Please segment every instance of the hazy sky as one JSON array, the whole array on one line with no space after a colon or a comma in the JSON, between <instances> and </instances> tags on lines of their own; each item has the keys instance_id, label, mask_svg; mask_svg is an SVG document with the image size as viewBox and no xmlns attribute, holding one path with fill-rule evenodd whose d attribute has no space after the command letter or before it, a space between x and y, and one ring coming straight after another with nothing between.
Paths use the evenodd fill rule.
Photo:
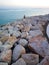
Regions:
<instances>
[{"instance_id":1,"label":"hazy sky","mask_svg":"<svg viewBox=\"0 0 49 65\"><path fill-rule=\"evenodd\" d=\"M0 0L0 6L16 6L29 7L49 7L49 0Z\"/></svg>"}]
</instances>

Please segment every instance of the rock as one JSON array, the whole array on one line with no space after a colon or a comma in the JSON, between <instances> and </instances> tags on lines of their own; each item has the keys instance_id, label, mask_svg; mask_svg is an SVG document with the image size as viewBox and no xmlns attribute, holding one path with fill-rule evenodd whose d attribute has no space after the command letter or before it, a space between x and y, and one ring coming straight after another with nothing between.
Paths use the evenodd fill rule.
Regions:
<instances>
[{"instance_id":1,"label":"rock","mask_svg":"<svg viewBox=\"0 0 49 65\"><path fill-rule=\"evenodd\" d=\"M3 43L0 41L0 45L1 47Z\"/></svg>"},{"instance_id":2,"label":"rock","mask_svg":"<svg viewBox=\"0 0 49 65\"><path fill-rule=\"evenodd\" d=\"M25 46L29 43L28 42L26 39L20 39L19 42L20 45Z\"/></svg>"},{"instance_id":3,"label":"rock","mask_svg":"<svg viewBox=\"0 0 49 65\"><path fill-rule=\"evenodd\" d=\"M49 39L49 23L47 26L46 33Z\"/></svg>"},{"instance_id":4,"label":"rock","mask_svg":"<svg viewBox=\"0 0 49 65\"><path fill-rule=\"evenodd\" d=\"M13 31L13 35L17 37L20 37L21 36L21 32L19 31Z\"/></svg>"},{"instance_id":5,"label":"rock","mask_svg":"<svg viewBox=\"0 0 49 65\"><path fill-rule=\"evenodd\" d=\"M19 40L15 37L17 36L10 36L6 42L5 41L5 45L9 45L7 44L11 45L12 48L14 44L14 43Z\"/></svg>"},{"instance_id":6,"label":"rock","mask_svg":"<svg viewBox=\"0 0 49 65\"><path fill-rule=\"evenodd\" d=\"M17 26L21 31L24 27L22 23L21 24L17 24Z\"/></svg>"},{"instance_id":7,"label":"rock","mask_svg":"<svg viewBox=\"0 0 49 65\"><path fill-rule=\"evenodd\" d=\"M31 35L33 37L40 35L43 35L41 31L39 30L34 30L32 31L33 30L29 31L29 35Z\"/></svg>"},{"instance_id":8,"label":"rock","mask_svg":"<svg viewBox=\"0 0 49 65\"><path fill-rule=\"evenodd\" d=\"M26 62L21 58L14 63L11 65L26 65Z\"/></svg>"},{"instance_id":9,"label":"rock","mask_svg":"<svg viewBox=\"0 0 49 65\"><path fill-rule=\"evenodd\" d=\"M3 43L5 43L8 39L10 37L6 36L2 36L4 37L0 38L0 41Z\"/></svg>"},{"instance_id":10,"label":"rock","mask_svg":"<svg viewBox=\"0 0 49 65\"><path fill-rule=\"evenodd\" d=\"M30 31L30 27L27 23L27 25L25 25L23 31L28 32Z\"/></svg>"},{"instance_id":11,"label":"rock","mask_svg":"<svg viewBox=\"0 0 49 65\"><path fill-rule=\"evenodd\" d=\"M26 38L28 36L28 32L22 32L21 34L21 38Z\"/></svg>"},{"instance_id":12,"label":"rock","mask_svg":"<svg viewBox=\"0 0 49 65\"><path fill-rule=\"evenodd\" d=\"M36 65L49 65L49 56L47 56L38 64Z\"/></svg>"},{"instance_id":13,"label":"rock","mask_svg":"<svg viewBox=\"0 0 49 65\"><path fill-rule=\"evenodd\" d=\"M28 65L37 65L39 62L39 55L35 54L23 54L22 57L26 63Z\"/></svg>"},{"instance_id":14,"label":"rock","mask_svg":"<svg viewBox=\"0 0 49 65\"><path fill-rule=\"evenodd\" d=\"M25 48L23 46L19 45L18 45L14 48L13 53L13 61L16 61L21 55L26 53Z\"/></svg>"},{"instance_id":15,"label":"rock","mask_svg":"<svg viewBox=\"0 0 49 65\"><path fill-rule=\"evenodd\" d=\"M31 39L30 40L28 46L30 50L35 52L39 54L40 56L44 57L49 55L49 45L45 37L40 36L36 36L38 37L35 37Z\"/></svg>"},{"instance_id":16,"label":"rock","mask_svg":"<svg viewBox=\"0 0 49 65\"><path fill-rule=\"evenodd\" d=\"M8 65L8 63L0 62L0 65Z\"/></svg>"},{"instance_id":17,"label":"rock","mask_svg":"<svg viewBox=\"0 0 49 65\"><path fill-rule=\"evenodd\" d=\"M0 50L1 52L5 50L8 50L12 48L12 45L7 44L5 45L0 46Z\"/></svg>"},{"instance_id":18,"label":"rock","mask_svg":"<svg viewBox=\"0 0 49 65\"><path fill-rule=\"evenodd\" d=\"M1 51L0 58L1 63L2 61L5 62L10 63L11 61L12 51L10 50L6 50L2 52Z\"/></svg>"},{"instance_id":19,"label":"rock","mask_svg":"<svg viewBox=\"0 0 49 65\"><path fill-rule=\"evenodd\" d=\"M10 25L10 23L8 27L7 27L10 34L14 33L13 32L13 26Z\"/></svg>"}]
</instances>

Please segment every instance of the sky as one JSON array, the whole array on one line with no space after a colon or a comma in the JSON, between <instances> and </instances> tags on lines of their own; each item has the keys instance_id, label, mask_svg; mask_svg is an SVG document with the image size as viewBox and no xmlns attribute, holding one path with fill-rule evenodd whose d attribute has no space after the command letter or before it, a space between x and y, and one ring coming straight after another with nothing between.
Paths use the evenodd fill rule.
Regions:
<instances>
[{"instance_id":1,"label":"sky","mask_svg":"<svg viewBox=\"0 0 49 65\"><path fill-rule=\"evenodd\" d=\"M14 6L27 7L43 7L41 8L45 7L48 7L49 9L49 0L0 0L0 6Z\"/></svg>"}]
</instances>

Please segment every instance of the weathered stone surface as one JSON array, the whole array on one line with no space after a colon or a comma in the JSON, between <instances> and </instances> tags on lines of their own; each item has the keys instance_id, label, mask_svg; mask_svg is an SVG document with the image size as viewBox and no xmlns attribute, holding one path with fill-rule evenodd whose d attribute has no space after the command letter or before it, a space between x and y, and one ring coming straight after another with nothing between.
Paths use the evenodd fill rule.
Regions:
<instances>
[{"instance_id":1,"label":"weathered stone surface","mask_svg":"<svg viewBox=\"0 0 49 65\"><path fill-rule=\"evenodd\" d=\"M2 36L4 37L0 38L0 41L3 43L7 41L9 37L7 36Z\"/></svg>"},{"instance_id":2,"label":"weathered stone surface","mask_svg":"<svg viewBox=\"0 0 49 65\"><path fill-rule=\"evenodd\" d=\"M36 65L49 65L49 56L47 56L38 64Z\"/></svg>"},{"instance_id":3,"label":"weathered stone surface","mask_svg":"<svg viewBox=\"0 0 49 65\"><path fill-rule=\"evenodd\" d=\"M42 35L42 32L39 30L34 30L32 31L33 30L29 31L29 35L31 35L33 37L40 35Z\"/></svg>"},{"instance_id":4,"label":"weathered stone surface","mask_svg":"<svg viewBox=\"0 0 49 65\"><path fill-rule=\"evenodd\" d=\"M48 56L49 54L49 45L46 39L47 38L45 38L41 36L36 36L38 37L35 37L29 40L30 43L29 43L28 47L33 51L34 51L43 57Z\"/></svg>"},{"instance_id":5,"label":"weathered stone surface","mask_svg":"<svg viewBox=\"0 0 49 65\"><path fill-rule=\"evenodd\" d=\"M2 45L0 46L0 50L1 52L5 50L11 49L12 47L12 45L6 44L7 45Z\"/></svg>"},{"instance_id":6,"label":"weathered stone surface","mask_svg":"<svg viewBox=\"0 0 49 65\"><path fill-rule=\"evenodd\" d=\"M29 43L28 42L26 39L20 39L19 42L20 45L25 46Z\"/></svg>"},{"instance_id":7,"label":"weathered stone surface","mask_svg":"<svg viewBox=\"0 0 49 65\"><path fill-rule=\"evenodd\" d=\"M6 42L5 41L5 45L9 45L8 44L12 46L13 46L16 41L17 41L19 40L15 37L17 36L10 36Z\"/></svg>"},{"instance_id":8,"label":"weathered stone surface","mask_svg":"<svg viewBox=\"0 0 49 65\"><path fill-rule=\"evenodd\" d=\"M49 23L46 30L46 33L49 39Z\"/></svg>"},{"instance_id":9,"label":"weathered stone surface","mask_svg":"<svg viewBox=\"0 0 49 65\"><path fill-rule=\"evenodd\" d=\"M3 51L0 55L0 61L6 62L9 63L11 62L12 51L10 50L7 50Z\"/></svg>"},{"instance_id":10,"label":"weathered stone surface","mask_svg":"<svg viewBox=\"0 0 49 65\"><path fill-rule=\"evenodd\" d=\"M20 37L21 36L21 32L19 31L13 31L13 35L17 37Z\"/></svg>"},{"instance_id":11,"label":"weathered stone surface","mask_svg":"<svg viewBox=\"0 0 49 65\"><path fill-rule=\"evenodd\" d=\"M20 56L21 55L26 53L25 48L23 46L19 45L18 45L14 48L13 53L13 61L16 61Z\"/></svg>"},{"instance_id":12,"label":"weathered stone surface","mask_svg":"<svg viewBox=\"0 0 49 65\"><path fill-rule=\"evenodd\" d=\"M21 34L21 38L26 38L28 36L28 32L22 32Z\"/></svg>"},{"instance_id":13,"label":"weathered stone surface","mask_svg":"<svg viewBox=\"0 0 49 65\"><path fill-rule=\"evenodd\" d=\"M0 65L8 65L8 63L0 62Z\"/></svg>"},{"instance_id":14,"label":"weathered stone surface","mask_svg":"<svg viewBox=\"0 0 49 65\"><path fill-rule=\"evenodd\" d=\"M39 55L35 54L23 54L22 57L25 61L27 65L37 65L39 62Z\"/></svg>"},{"instance_id":15,"label":"weathered stone surface","mask_svg":"<svg viewBox=\"0 0 49 65\"><path fill-rule=\"evenodd\" d=\"M0 45L1 47L3 43L0 41Z\"/></svg>"},{"instance_id":16,"label":"weathered stone surface","mask_svg":"<svg viewBox=\"0 0 49 65\"><path fill-rule=\"evenodd\" d=\"M29 25L25 25L23 31L28 32L30 31L30 26Z\"/></svg>"},{"instance_id":17,"label":"weathered stone surface","mask_svg":"<svg viewBox=\"0 0 49 65\"><path fill-rule=\"evenodd\" d=\"M21 58L14 63L11 65L26 65L26 62Z\"/></svg>"}]
</instances>

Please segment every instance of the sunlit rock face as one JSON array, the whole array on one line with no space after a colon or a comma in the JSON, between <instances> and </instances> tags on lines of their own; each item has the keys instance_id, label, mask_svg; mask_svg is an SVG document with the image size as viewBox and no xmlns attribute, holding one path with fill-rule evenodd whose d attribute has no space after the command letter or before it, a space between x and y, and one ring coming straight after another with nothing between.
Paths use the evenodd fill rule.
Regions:
<instances>
[{"instance_id":1,"label":"sunlit rock face","mask_svg":"<svg viewBox=\"0 0 49 65\"><path fill-rule=\"evenodd\" d=\"M47 26L46 33L49 39L49 23Z\"/></svg>"}]
</instances>

